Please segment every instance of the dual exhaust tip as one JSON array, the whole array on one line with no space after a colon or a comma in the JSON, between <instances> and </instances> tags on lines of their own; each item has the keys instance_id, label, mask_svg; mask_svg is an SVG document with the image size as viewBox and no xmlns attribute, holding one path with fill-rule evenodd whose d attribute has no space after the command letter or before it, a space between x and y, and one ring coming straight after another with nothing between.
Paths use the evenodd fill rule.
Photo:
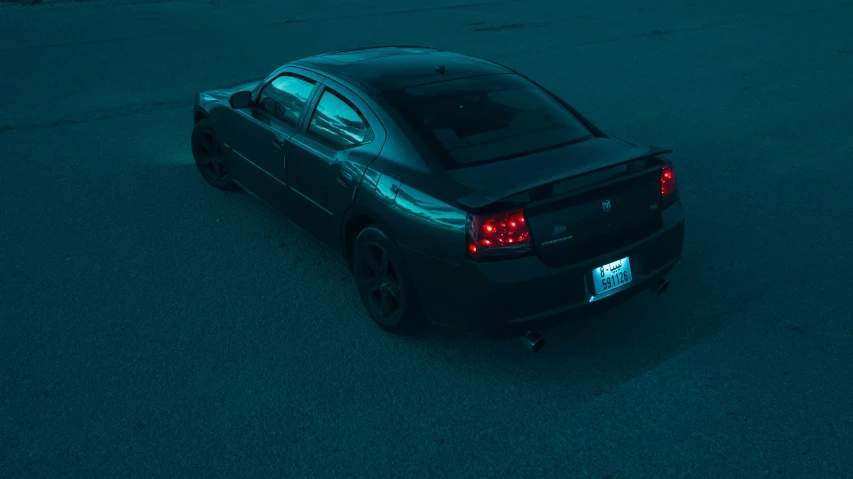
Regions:
<instances>
[{"instance_id":1,"label":"dual exhaust tip","mask_svg":"<svg viewBox=\"0 0 853 479\"><path fill-rule=\"evenodd\" d=\"M532 352L536 352L540 350L545 346L546 342L545 338L537 331L530 331L520 338L523 345ZM667 291L670 285L669 281L665 279L662 279L657 282L655 290L658 294L662 294Z\"/></svg>"}]
</instances>

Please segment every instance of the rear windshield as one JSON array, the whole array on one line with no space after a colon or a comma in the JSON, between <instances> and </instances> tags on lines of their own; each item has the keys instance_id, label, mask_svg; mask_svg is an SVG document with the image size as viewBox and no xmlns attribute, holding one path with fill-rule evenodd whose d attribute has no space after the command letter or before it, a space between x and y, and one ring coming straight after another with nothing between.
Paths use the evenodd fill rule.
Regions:
<instances>
[{"instance_id":1,"label":"rear windshield","mask_svg":"<svg viewBox=\"0 0 853 479\"><path fill-rule=\"evenodd\" d=\"M496 74L441 82L382 92L391 106L396 109L438 156L446 168L452 169L517 157L589 139L592 135L575 116L547 93L521 76L514 74Z\"/></svg>"}]
</instances>

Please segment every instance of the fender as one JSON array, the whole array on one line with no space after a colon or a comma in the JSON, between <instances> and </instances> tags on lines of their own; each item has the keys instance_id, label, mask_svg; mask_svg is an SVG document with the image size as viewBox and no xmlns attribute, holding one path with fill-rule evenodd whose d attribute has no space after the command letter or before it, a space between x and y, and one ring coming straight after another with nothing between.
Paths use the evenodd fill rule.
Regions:
<instances>
[{"instance_id":1,"label":"fender","mask_svg":"<svg viewBox=\"0 0 853 479\"><path fill-rule=\"evenodd\" d=\"M369 218L371 222L380 227L392 240L397 241L398 236L396 231L387 219L385 214L380 213L380 208L386 209L391 206L376 198L368 191L363 191L363 187L360 186L357 191L355 199L348 209L343 213L340 229L340 257L349 265L351 265L351 261L348 242L349 238L348 226L354 218L361 217Z\"/></svg>"}]
</instances>

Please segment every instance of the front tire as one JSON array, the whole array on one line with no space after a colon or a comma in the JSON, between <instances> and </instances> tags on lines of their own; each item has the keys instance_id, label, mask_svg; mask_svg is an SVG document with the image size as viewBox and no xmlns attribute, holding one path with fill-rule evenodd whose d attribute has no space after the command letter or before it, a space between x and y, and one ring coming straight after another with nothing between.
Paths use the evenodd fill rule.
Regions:
<instances>
[{"instance_id":1,"label":"front tire","mask_svg":"<svg viewBox=\"0 0 853 479\"><path fill-rule=\"evenodd\" d=\"M368 313L376 324L392 334L405 335L410 334L423 324L421 311L414 285L397 246L381 229L375 226L369 226L360 232L355 242L353 254L353 270L359 294Z\"/></svg>"},{"instance_id":2,"label":"front tire","mask_svg":"<svg viewBox=\"0 0 853 479\"><path fill-rule=\"evenodd\" d=\"M192 152L196 166L204 179L211 185L222 190L232 190L236 188L232 180L231 175L224 163L223 150L215 131L207 120L202 120L195 125L192 132L191 141Z\"/></svg>"}]
</instances>

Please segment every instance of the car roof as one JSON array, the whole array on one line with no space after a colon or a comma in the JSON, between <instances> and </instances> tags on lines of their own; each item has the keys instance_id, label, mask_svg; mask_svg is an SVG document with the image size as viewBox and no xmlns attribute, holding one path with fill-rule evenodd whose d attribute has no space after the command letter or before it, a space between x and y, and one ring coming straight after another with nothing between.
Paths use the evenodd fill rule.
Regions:
<instances>
[{"instance_id":1,"label":"car roof","mask_svg":"<svg viewBox=\"0 0 853 479\"><path fill-rule=\"evenodd\" d=\"M324 53L304 58L294 63L302 63L322 72L336 73L356 79L380 92L387 90L398 89L429 83L491 74L512 73L510 69L485 60L461 54L424 47L396 46L362 48Z\"/></svg>"}]
</instances>

